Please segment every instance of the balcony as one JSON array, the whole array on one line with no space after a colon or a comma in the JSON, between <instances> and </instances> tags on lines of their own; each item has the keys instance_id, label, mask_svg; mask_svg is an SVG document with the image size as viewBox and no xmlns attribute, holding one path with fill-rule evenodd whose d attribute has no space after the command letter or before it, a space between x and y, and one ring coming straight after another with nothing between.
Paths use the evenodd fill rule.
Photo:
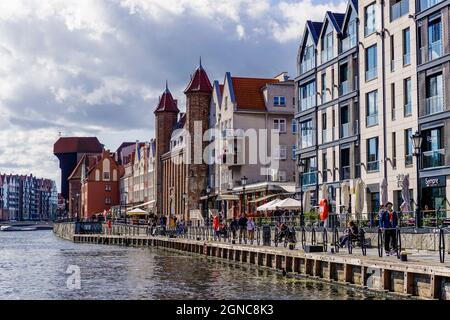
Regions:
<instances>
[{"instance_id":1,"label":"balcony","mask_svg":"<svg viewBox=\"0 0 450 320\"><path fill-rule=\"evenodd\" d=\"M301 148L305 148L312 147L314 145L313 142L313 135L311 134L309 135L302 135L301 138Z\"/></svg>"},{"instance_id":2,"label":"balcony","mask_svg":"<svg viewBox=\"0 0 450 320\"><path fill-rule=\"evenodd\" d=\"M315 59L308 59L303 61L300 66L300 72L301 74L305 73L310 70L314 68L315 67L314 60Z\"/></svg>"},{"instance_id":3,"label":"balcony","mask_svg":"<svg viewBox=\"0 0 450 320\"><path fill-rule=\"evenodd\" d=\"M405 156L405 166L411 166L413 163L413 156L412 154L408 154L406 155Z\"/></svg>"},{"instance_id":4,"label":"balcony","mask_svg":"<svg viewBox=\"0 0 450 320\"><path fill-rule=\"evenodd\" d=\"M340 173L341 175L340 180L347 180L351 179L351 173L350 166L345 166L341 167L341 173Z\"/></svg>"},{"instance_id":5,"label":"balcony","mask_svg":"<svg viewBox=\"0 0 450 320\"><path fill-rule=\"evenodd\" d=\"M427 151L423 152L422 157L423 164L423 168L427 168L440 167L445 165L445 149L436 149L438 150Z\"/></svg>"},{"instance_id":6,"label":"balcony","mask_svg":"<svg viewBox=\"0 0 450 320\"><path fill-rule=\"evenodd\" d=\"M347 94L349 91L349 81L347 80L348 81L344 81L339 84L339 94L340 96L343 95Z\"/></svg>"},{"instance_id":7,"label":"balcony","mask_svg":"<svg viewBox=\"0 0 450 320\"><path fill-rule=\"evenodd\" d=\"M370 172L379 171L379 161L377 160L375 161L373 161L367 162L367 171Z\"/></svg>"},{"instance_id":8,"label":"balcony","mask_svg":"<svg viewBox=\"0 0 450 320\"><path fill-rule=\"evenodd\" d=\"M403 57L403 64L404 66L409 65L410 65L411 61L410 60L410 53L406 53L408 54L404 54Z\"/></svg>"},{"instance_id":9,"label":"balcony","mask_svg":"<svg viewBox=\"0 0 450 320\"><path fill-rule=\"evenodd\" d=\"M309 172L303 173L303 178L302 180L303 186L313 185L317 183L317 171L313 171L315 172Z\"/></svg>"},{"instance_id":10,"label":"balcony","mask_svg":"<svg viewBox=\"0 0 450 320\"><path fill-rule=\"evenodd\" d=\"M373 126L378 124L378 114L373 114L366 117L366 126Z\"/></svg>"},{"instance_id":11,"label":"balcony","mask_svg":"<svg viewBox=\"0 0 450 320\"><path fill-rule=\"evenodd\" d=\"M301 99L301 103L300 108L301 106L301 111L304 111L315 106L315 97L312 95Z\"/></svg>"},{"instance_id":12,"label":"balcony","mask_svg":"<svg viewBox=\"0 0 450 320\"><path fill-rule=\"evenodd\" d=\"M377 76L377 68L373 68L368 70L365 72L365 75L366 81L369 81L376 78Z\"/></svg>"},{"instance_id":13,"label":"balcony","mask_svg":"<svg viewBox=\"0 0 450 320\"><path fill-rule=\"evenodd\" d=\"M332 47L330 47L323 50L321 52L321 63L324 63L332 59L333 57Z\"/></svg>"},{"instance_id":14,"label":"balcony","mask_svg":"<svg viewBox=\"0 0 450 320\"><path fill-rule=\"evenodd\" d=\"M390 15L391 22L399 18L404 15L408 14L409 10L409 0L403 0L391 6Z\"/></svg>"},{"instance_id":15,"label":"balcony","mask_svg":"<svg viewBox=\"0 0 450 320\"><path fill-rule=\"evenodd\" d=\"M396 61L395 60L391 60L391 72L394 72L396 68Z\"/></svg>"},{"instance_id":16,"label":"balcony","mask_svg":"<svg viewBox=\"0 0 450 320\"><path fill-rule=\"evenodd\" d=\"M364 29L364 35L367 36L375 32L376 31L375 24L371 25L373 26L365 26Z\"/></svg>"},{"instance_id":17,"label":"balcony","mask_svg":"<svg viewBox=\"0 0 450 320\"><path fill-rule=\"evenodd\" d=\"M412 113L412 105L410 102L404 105L404 116L410 116Z\"/></svg>"},{"instance_id":18,"label":"balcony","mask_svg":"<svg viewBox=\"0 0 450 320\"><path fill-rule=\"evenodd\" d=\"M356 46L356 35L348 35L346 38L342 39L341 48L341 53L342 53Z\"/></svg>"},{"instance_id":19,"label":"balcony","mask_svg":"<svg viewBox=\"0 0 450 320\"><path fill-rule=\"evenodd\" d=\"M425 63L441 57L443 52L442 45L442 40L439 40L432 43L427 46L420 48L421 54L421 63Z\"/></svg>"},{"instance_id":20,"label":"balcony","mask_svg":"<svg viewBox=\"0 0 450 320\"><path fill-rule=\"evenodd\" d=\"M420 11L423 11L445 0L420 0Z\"/></svg>"},{"instance_id":21,"label":"balcony","mask_svg":"<svg viewBox=\"0 0 450 320\"><path fill-rule=\"evenodd\" d=\"M426 99L426 115L429 115L434 114L440 112L442 112L444 108L444 101L443 96L439 95L435 95L437 96L433 96Z\"/></svg>"},{"instance_id":22,"label":"balcony","mask_svg":"<svg viewBox=\"0 0 450 320\"><path fill-rule=\"evenodd\" d=\"M321 100L322 104L326 103L327 102L326 95L326 90L324 90L326 89L322 90L320 96L321 96Z\"/></svg>"},{"instance_id":23,"label":"balcony","mask_svg":"<svg viewBox=\"0 0 450 320\"><path fill-rule=\"evenodd\" d=\"M329 130L326 129L322 130L322 143L326 143L329 142L328 139L328 131Z\"/></svg>"},{"instance_id":24,"label":"balcony","mask_svg":"<svg viewBox=\"0 0 450 320\"><path fill-rule=\"evenodd\" d=\"M345 123L341 125L341 138L344 138L349 136L350 130L349 123Z\"/></svg>"}]
</instances>

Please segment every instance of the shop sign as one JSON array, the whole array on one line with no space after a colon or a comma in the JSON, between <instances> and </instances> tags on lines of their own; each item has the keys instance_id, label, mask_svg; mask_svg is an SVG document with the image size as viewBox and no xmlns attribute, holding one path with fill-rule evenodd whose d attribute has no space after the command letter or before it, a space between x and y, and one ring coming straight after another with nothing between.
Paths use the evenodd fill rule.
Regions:
<instances>
[{"instance_id":1,"label":"shop sign","mask_svg":"<svg viewBox=\"0 0 450 320\"><path fill-rule=\"evenodd\" d=\"M427 187L438 187L445 186L445 177L443 176L439 177L431 177L423 178L422 181L422 187L426 188Z\"/></svg>"}]
</instances>

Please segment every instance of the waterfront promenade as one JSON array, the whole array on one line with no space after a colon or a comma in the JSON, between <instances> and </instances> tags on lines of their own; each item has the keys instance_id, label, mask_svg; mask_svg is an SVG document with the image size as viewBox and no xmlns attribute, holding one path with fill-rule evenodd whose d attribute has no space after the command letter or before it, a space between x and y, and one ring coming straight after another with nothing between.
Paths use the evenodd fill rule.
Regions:
<instances>
[{"instance_id":1,"label":"waterfront promenade","mask_svg":"<svg viewBox=\"0 0 450 320\"><path fill-rule=\"evenodd\" d=\"M103 227L88 233L77 233L77 223L59 223L54 225L54 232L59 236L74 242L143 247L155 247L186 252L239 263L250 264L260 268L270 268L281 272L286 275L312 277L320 280L339 283L377 291L388 292L400 295L404 297L414 297L450 300L450 262L440 263L437 252L414 251L409 249L408 262L401 261L394 256L386 257L379 257L376 249L368 248L366 257L356 247L351 254L342 249L337 253L326 252L316 253L307 253L297 244L296 250L290 250L281 246L268 246L214 241L214 237L208 234L208 238L190 235L183 237L150 236L146 227L137 227L115 226L110 234L106 235Z\"/></svg>"}]
</instances>

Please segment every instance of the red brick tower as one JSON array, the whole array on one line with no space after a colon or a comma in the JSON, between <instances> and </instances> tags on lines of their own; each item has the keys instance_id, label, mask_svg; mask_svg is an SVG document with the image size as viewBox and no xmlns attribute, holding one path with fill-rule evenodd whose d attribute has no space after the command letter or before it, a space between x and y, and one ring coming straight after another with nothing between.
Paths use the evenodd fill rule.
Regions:
<instances>
[{"instance_id":1,"label":"red brick tower","mask_svg":"<svg viewBox=\"0 0 450 320\"><path fill-rule=\"evenodd\" d=\"M166 82L166 89L161 97L158 105L155 111L155 126L156 148L156 166L155 170L156 174L157 206L157 213L158 215L162 214L162 206L163 202L162 193L162 176L163 174L161 156L169 151L170 151L170 143L172 132L177 122L179 110L176 102L171 95Z\"/></svg>"},{"instance_id":2,"label":"red brick tower","mask_svg":"<svg viewBox=\"0 0 450 320\"><path fill-rule=\"evenodd\" d=\"M194 142L202 141L203 134L208 128L209 120L208 122L210 102L212 91L212 86L206 72L203 68L200 60L199 66L196 70L184 92L186 96L186 123L185 127L190 135L190 147L186 149L190 158L190 163L188 167L186 179L187 201L187 212L192 209L199 209L201 192L205 190L207 182L207 171L208 165L203 160L203 152L207 142L200 144ZM194 137L194 125L199 126L201 123L201 137Z\"/></svg>"}]
</instances>

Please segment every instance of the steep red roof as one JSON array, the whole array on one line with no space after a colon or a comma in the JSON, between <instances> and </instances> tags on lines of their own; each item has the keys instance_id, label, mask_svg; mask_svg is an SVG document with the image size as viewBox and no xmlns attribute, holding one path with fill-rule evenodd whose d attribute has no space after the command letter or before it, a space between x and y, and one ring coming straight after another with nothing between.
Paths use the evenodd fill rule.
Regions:
<instances>
[{"instance_id":1,"label":"steep red roof","mask_svg":"<svg viewBox=\"0 0 450 320\"><path fill-rule=\"evenodd\" d=\"M279 80L271 78L252 78L236 77L232 77L232 82L234 94L236 101L238 109L242 109L259 110L264 111L266 108L264 99L263 94L261 90L265 85L272 83L278 83Z\"/></svg>"},{"instance_id":2,"label":"steep red roof","mask_svg":"<svg viewBox=\"0 0 450 320\"><path fill-rule=\"evenodd\" d=\"M191 79L187 87L184 92L185 93L198 92L204 92L208 93L212 92L212 86L207 74L200 63L199 67L197 69Z\"/></svg>"},{"instance_id":3,"label":"steep red roof","mask_svg":"<svg viewBox=\"0 0 450 320\"><path fill-rule=\"evenodd\" d=\"M54 154L71 153L101 153L103 149L103 146L96 137L60 137L54 145Z\"/></svg>"},{"instance_id":4,"label":"steep red roof","mask_svg":"<svg viewBox=\"0 0 450 320\"><path fill-rule=\"evenodd\" d=\"M173 112L178 113L179 111L178 107L173 98L171 93L167 87L160 99L157 107L155 111L155 113L160 112Z\"/></svg>"}]
</instances>

